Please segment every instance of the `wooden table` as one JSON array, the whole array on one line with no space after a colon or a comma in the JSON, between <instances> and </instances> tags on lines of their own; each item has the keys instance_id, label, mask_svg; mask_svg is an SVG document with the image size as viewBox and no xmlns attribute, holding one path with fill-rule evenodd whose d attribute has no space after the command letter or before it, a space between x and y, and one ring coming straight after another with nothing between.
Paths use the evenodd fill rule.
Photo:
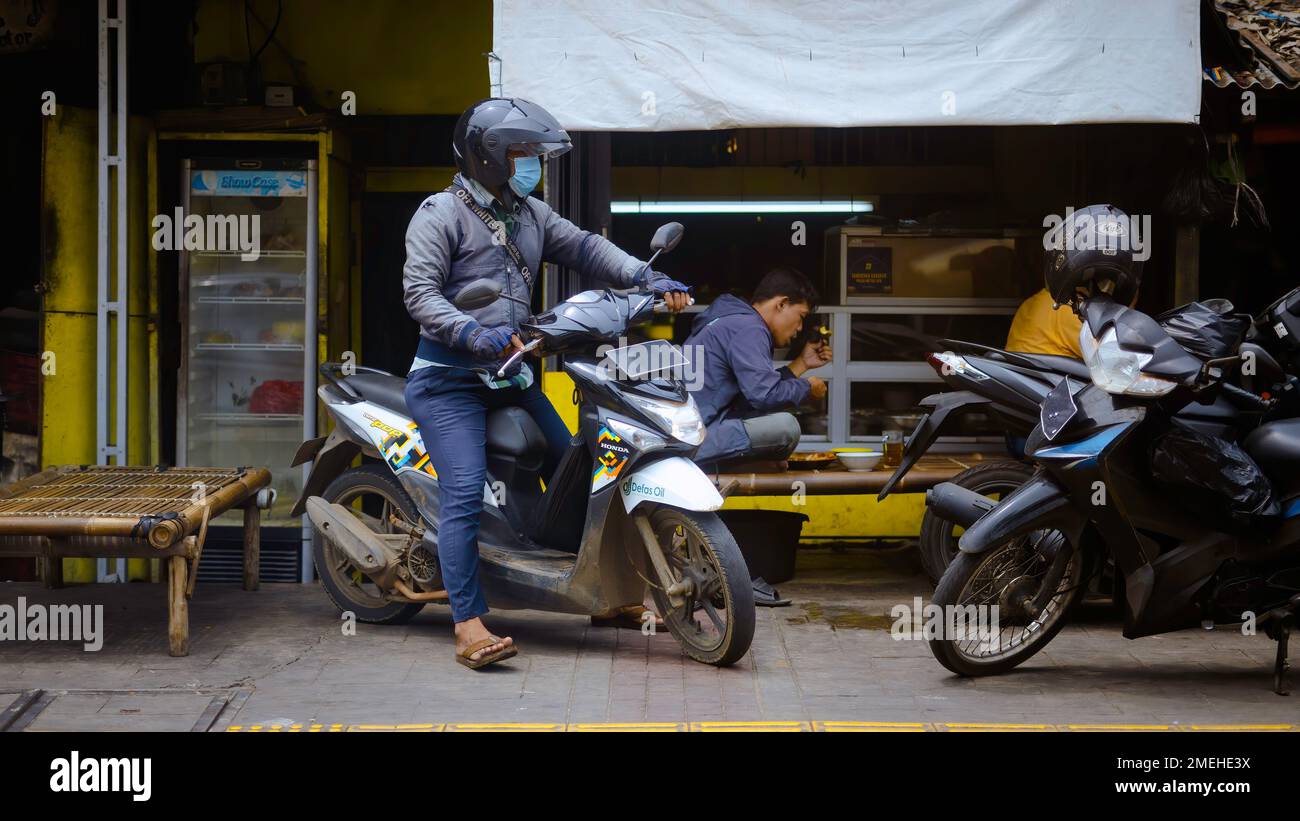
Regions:
<instances>
[{"instance_id":1,"label":"wooden table","mask_svg":"<svg viewBox=\"0 0 1300 821\"><path fill-rule=\"evenodd\" d=\"M188 600L192 595L209 519L237 507L242 508L244 523L244 589L256 590L259 584L260 512L259 500L269 507L269 499L261 491L269 486L272 475L263 468L177 468L118 466L58 466L0 488L0 556L38 557L47 586L62 586L62 558L165 558L168 567L169 651L172 656L188 656Z\"/></svg>"}]
</instances>

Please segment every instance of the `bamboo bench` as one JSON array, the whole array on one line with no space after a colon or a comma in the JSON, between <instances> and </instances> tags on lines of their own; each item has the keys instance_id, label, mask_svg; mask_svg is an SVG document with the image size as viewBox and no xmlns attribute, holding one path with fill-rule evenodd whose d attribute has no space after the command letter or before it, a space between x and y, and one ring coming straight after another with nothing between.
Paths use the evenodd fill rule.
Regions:
<instances>
[{"instance_id":1,"label":"bamboo bench","mask_svg":"<svg viewBox=\"0 0 1300 821\"><path fill-rule=\"evenodd\" d=\"M779 461L736 465L733 469L709 473L723 496L786 496L792 493L797 482L807 495L871 495L880 492L894 471L894 467L882 467L869 471L849 471L837 465L822 469L785 469ZM894 493L918 493L948 480L985 459L980 453L959 457L935 454L923 455L894 489Z\"/></svg>"},{"instance_id":2,"label":"bamboo bench","mask_svg":"<svg viewBox=\"0 0 1300 821\"><path fill-rule=\"evenodd\" d=\"M168 571L169 651L172 656L188 656L189 633L188 600L192 596L209 520L239 506L243 511L244 562L243 587L250 591L259 588L260 512L273 501L270 472L261 468L181 468L83 465L55 467L0 488L0 556L37 557L46 586L61 587L63 558L165 559Z\"/></svg>"}]
</instances>

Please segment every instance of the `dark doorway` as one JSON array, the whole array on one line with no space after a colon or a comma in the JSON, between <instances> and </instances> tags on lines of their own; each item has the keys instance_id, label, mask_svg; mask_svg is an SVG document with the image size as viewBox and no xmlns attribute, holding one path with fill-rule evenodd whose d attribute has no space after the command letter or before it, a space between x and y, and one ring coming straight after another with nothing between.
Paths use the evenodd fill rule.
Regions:
<instances>
[{"instance_id":1,"label":"dark doorway","mask_svg":"<svg viewBox=\"0 0 1300 821\"><path fill-rule=\"evenodd\" d=\"M405 258L405 233L411 217L428 194L417 192L398 193L366 193L362 204L363 238L362 279L360 291L361 305L361 355L359 364L403 375L407 373L418 344L419 326L410 318L403 301L402 275Z\"/></svg>"}]
</instances>

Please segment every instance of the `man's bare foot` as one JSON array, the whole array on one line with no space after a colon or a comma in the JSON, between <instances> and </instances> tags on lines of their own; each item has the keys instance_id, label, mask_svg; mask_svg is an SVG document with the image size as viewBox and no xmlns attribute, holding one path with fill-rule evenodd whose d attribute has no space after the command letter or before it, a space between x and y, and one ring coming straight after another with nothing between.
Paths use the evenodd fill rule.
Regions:
<instances>
[{"instance_id":1,"label":"man's bare foot","mask_svg":"<svg viewBox=\"0 0 1300 821\"><path fill-rule=\"evenodd\" d=\"M486 628L481 619L477 617L466 621L455 623L456 650L457 654L461 654L469 647L477 642L493 638L493 634ZM469 655L470 660L476 661L486 655L493 654L513 645L513 639L509 637L501 637L498 642L483 647Z\"/></svg>"}]
</instances>

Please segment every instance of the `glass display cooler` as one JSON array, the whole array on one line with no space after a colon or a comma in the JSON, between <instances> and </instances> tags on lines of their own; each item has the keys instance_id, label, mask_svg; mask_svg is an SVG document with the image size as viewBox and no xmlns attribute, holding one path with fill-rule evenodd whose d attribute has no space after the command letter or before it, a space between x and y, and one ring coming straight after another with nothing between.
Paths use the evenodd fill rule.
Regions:
<instances>
[{"instance_id":1,"label":"glass display cooler","mask_svg":"<svg viewBox=\"0 0 1300 821\"><path fill-rule=\"evenodd\" d=\"M182 166L182 207L187 218L185 246L180 255L181 356L178 385L177 454L180 465L259 466L271 470L277 499L262 521L269 527L304 527L303 521L288 515L305 481L305 469L289 466L300 442L315 436L316 311L318 199L316 161L297 159L184 159ZM308 581L311 565L309 555L303 554L302 575ZM237 524L237 516L226 514L215 523Z\"/></svg>"}]
</instances>

